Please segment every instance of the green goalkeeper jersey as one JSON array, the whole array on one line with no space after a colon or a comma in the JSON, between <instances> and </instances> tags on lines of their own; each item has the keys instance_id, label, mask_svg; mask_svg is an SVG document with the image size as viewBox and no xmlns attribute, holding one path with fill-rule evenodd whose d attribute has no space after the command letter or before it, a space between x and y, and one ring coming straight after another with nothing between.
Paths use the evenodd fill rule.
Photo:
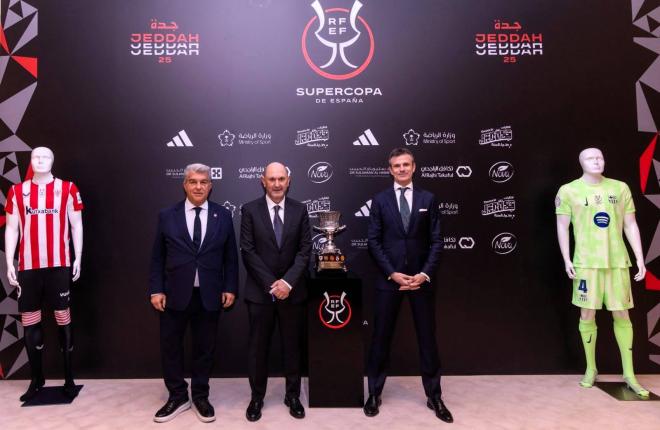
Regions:
<instances>
[{"instance_id":1,"label":"green goalkeeper jersey","mask_svg":"<svg viewBox=\"0 0 660 430\"><path fill-rule=\"evenodd\" d=\"M577 179L560 187L555 202L556 209L555 213L570 216L575 243L573 262L574 267L591 268L623 268L632 266L624 241L622 233L625 214L636 212L629 187L623 182L603 177L602 181L598 184L590 184L581 179Z\"/></svg>"}]
</instances>

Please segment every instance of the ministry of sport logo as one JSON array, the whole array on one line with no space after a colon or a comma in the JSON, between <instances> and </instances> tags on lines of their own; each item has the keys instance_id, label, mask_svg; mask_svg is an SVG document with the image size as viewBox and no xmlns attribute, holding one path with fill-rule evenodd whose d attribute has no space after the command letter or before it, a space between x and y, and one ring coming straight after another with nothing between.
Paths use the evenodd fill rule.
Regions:
<instances>
[{"instance_id":1,"label":"ministry of sport logo","mask_svg":"<svg viewBox=\"0 0 660 430\"><path fill-rule=\"evenodd\" d=\"M324 9L319 0L316 0L310 5L316 15L310 19L304 29L301 42L303 55L310 68L319 75L329 79L338 80L350 79L360 74L367 68L373 57L374 51L374 37L371 29L367 22L360 14L363 5L359 0L355 0L350 10L338 7Z\"/></svg>"}]
</instances>

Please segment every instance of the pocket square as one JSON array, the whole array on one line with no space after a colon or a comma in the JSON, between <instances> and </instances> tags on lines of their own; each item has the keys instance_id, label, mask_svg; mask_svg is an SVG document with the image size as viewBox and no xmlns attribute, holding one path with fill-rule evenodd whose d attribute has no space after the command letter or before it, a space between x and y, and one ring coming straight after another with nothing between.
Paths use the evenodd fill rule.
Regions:
<instances>
[{"instance_id":1,"label":"pocket square","mask_svg":"<svg viewBox=\"0 0 660 430\"><path fill-rule=\"evenodd\" d=\"M419 212L426 212L429 210L425 208L421 208L420 207Z\"/></svg>"}]
</instances>

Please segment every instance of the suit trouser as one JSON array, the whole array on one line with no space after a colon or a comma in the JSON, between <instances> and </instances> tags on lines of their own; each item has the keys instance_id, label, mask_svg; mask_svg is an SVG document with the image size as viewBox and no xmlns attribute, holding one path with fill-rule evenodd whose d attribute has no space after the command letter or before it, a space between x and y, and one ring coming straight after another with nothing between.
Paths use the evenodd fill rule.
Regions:
<instances>
[{"instance_id":1,"label":"suit trouser","mask_svg":"<svg viewBox=\"0 0 660 430\"><path fill-rule=\"evenodd\" d=\"M424 286L417 291L391 291L375 290L375 314L374 329L367 368L369 395L381 395L386 379L386 372L389 360L391 342L402 300L406 295L411 307L418 344L422 380L426 396L439 399L441 395L440 378L440 363L435 335L435 297L432 290Z\"/></svg>"},{"instance_id":2,"label":"suit trouser","mask_svg":"<svg viewBox=\"0 0 660 430\"><path fill-rule=\"evenodd\" d=\"M277 300L271 304L262 304L247 302L250 326L249 333L248 358L248 374L253 400L262 400L266 392L268 373L268 359L272 335L276 320L278 321L284 361L284 374L286 382L286 397L300 397L301 373L301 342L302 338L305 304L292 304L285 300Z\"/></svg>"},{"instance_id":3,"label":"suit trouser","mask_svg":"<svg viewBox=\"0 0 660 430\"><path fill-rule=\"evenodd\" d=\"M160 315L160 337L161 355L164 381L169 393L169 400L182 400L188 398L187 384L184 378L184 340L186 328L190 322L192 339L192 364L191 391L193 399L202 398L207 398L209 394L209 377L212 369L219 315L219 311L209 311L203 308L198 287L194 288L190 302L184 311L178 311L166 308Z\"/></svg>"}]
</instances>

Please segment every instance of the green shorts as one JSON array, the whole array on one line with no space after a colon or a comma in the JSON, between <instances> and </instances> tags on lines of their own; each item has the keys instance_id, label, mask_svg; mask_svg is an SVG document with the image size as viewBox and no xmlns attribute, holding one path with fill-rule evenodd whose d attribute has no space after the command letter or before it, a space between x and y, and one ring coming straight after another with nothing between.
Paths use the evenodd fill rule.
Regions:
<instances>
[{"instance_id":1,"label":"green shorts","mask_svg":"<svg viewBox=\"0 0 660 430\"><path fill-rule=\"evenodd\" d=\"M572 303L578 307L597 310L602 309L604 303L607 310L612 311L626 310L633 307L629 269L625 268L603 269L581 268L575 267L576 277L573 281L573 294Z\"/></svg>"}]
</instances>

